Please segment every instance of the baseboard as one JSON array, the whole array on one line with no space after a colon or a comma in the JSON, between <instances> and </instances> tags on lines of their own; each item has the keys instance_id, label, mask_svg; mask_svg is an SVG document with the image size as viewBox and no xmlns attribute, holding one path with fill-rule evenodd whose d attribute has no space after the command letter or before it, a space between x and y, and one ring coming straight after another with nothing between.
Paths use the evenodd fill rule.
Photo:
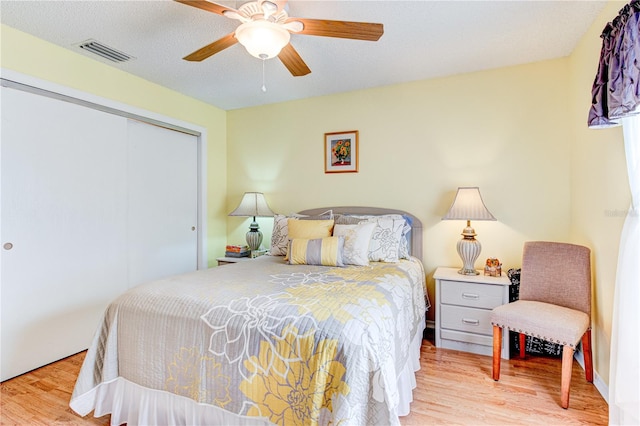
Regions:
<instances>
[{"instance_id":1,"label":"baseboard","mask_svg":"<svg viewBox=\"0 0 640 426\"><path fill-rule=\"evenodd\" d=\"M608 385L607 385L594 368L594 379L593 384L606 402L609 403L608 399L609 391ZM584 360L584 355L582 351L581 345L579 345L577 349L574 353L574 358L585 371Z\"/></svg>"},{"instance_id":2,"label":"baseboard","mask_svg":"<svg viewBox=\"0 0 640 426\"><path fill-rule=\"evenodd\" d=\"M594 370L594 381L593 383L596 388L599 392L605 401L609 404L608 397L609 393L609 389L608 386L602 379L597 372L597 371Z\"/></svg>"}]
</instances>

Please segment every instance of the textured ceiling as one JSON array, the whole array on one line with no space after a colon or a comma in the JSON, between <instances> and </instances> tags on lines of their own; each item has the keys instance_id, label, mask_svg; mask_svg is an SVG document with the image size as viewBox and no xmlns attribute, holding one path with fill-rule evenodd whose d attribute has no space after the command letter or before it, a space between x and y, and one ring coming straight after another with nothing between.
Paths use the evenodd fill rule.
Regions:
<instances>
[{"instance_id":1,"label":"textured ceiling","mask_svg":"<svg viewBox=\"0 0 640 426\"><path fill-rule=\"evenodd\" d=\"M607 1L450 1L419 1L389 0L384 1L328 0L319 1L289 0L288 7L289 16L383 23L384 34L378 42L360 41L292 34L291 42L313 72L305 77L292 77L278 59L266 60L264 70L267 92L262 93L263 64L237 44L200 63L183 61L181 57L235 30L237 21L171 1L13 1L1 0L0 17L2 23L104 63L226 110L336 93L545 60L569 55ZM128 62L116 64L80 49L77 44L91 38L136 58ZM244 1L219 1L225 6L238 8Z\"/></svg>"}]
</instances>

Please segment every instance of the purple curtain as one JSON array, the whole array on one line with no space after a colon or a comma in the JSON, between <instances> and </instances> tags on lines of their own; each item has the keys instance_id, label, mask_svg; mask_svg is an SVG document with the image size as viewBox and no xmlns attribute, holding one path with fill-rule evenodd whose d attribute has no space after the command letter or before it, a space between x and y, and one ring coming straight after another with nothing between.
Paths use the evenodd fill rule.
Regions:
<instances>
[{"instance_id":1,"label":"purple curtain","mask_svg":"<svg viewBox=\"0 0 640 426\"><path fill-rule=\"evenodd\" d=\"M619 15L605 26L601 36L603 41L599 65L592 90L592 105L589 112L588 123L589 127L594 128L614 126L619 124L616 120L640 112L640 0L633 0L620 11Z\"/></svg>"}]
</instances>

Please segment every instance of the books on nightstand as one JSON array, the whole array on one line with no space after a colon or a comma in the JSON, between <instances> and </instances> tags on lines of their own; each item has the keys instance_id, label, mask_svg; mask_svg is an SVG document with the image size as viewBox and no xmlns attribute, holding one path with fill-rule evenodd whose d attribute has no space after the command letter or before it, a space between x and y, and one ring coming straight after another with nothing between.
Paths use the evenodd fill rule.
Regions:
<instances>
[{"instance_id":1,"label":"books on nightstand","mask_svg":"<svg viewBox=\"0 0 640 426\"><path fill-rule=\"evenodd\" d=\"M249 257L251 252L249 247L245 245L244 246L236 245L227 245L226 247L225 256L228 257Z\"/></svg>"}]
</instances>

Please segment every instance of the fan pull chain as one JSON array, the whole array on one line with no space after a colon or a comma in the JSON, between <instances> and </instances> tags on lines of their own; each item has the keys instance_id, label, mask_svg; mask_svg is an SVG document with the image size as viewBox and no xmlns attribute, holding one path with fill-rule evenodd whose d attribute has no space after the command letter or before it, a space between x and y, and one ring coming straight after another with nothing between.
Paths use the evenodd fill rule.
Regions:
<instances>
[{"instance_id":1,"label":"fan pull chain","mask_svg":"<svg viewBox=\"0 0 640 426\"><path fill-rule=\"evenodd\" d=\"M263 80L262 89L263 93L266 93L267 91L265 80L265 64L266 60L264 59L263 58L262 69L262 82Z\"/></svg>"}]
</instances>

